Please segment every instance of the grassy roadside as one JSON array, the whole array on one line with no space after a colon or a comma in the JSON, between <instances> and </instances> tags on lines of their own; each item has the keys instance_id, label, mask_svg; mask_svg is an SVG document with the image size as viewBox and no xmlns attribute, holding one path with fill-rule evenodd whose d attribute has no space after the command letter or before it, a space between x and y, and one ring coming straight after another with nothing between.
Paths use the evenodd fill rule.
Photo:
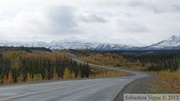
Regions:
<instances>
[{"instance_id":1,"label":"grassy roadside","mask_svg":"<svg viewBox=\"0 0 180 101\"><path fill-rule=\"evenodd\" d=\"M151 92L154 93L180 93L180 74L179 76L180 72L180 68L178 71L174 72L166 71L156 72L152 72L152 73L155 77L151 82Z\"/></svg>"}]
</instances>

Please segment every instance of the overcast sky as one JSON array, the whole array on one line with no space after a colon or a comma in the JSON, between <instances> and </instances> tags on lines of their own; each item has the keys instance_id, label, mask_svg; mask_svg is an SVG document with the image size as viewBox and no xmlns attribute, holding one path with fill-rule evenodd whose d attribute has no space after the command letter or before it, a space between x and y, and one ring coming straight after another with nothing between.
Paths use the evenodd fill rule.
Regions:
<instances>
[{"instance_id":1,"label":"overcast sky","mask_svg":"<svg viewBox=\"0 0 180 101\"><path fill-rule=\"evenodd\" d=\"M124 40L128 39L138 40L147 44L153 43L167 38L173 35L180 36L180 0L0 0L0 40L19 40L28 41L33 40L49 42L49 41L67 38L75 37L86 40L117 43L121 43L120 40Z\"/></svg>"}]
</instances>

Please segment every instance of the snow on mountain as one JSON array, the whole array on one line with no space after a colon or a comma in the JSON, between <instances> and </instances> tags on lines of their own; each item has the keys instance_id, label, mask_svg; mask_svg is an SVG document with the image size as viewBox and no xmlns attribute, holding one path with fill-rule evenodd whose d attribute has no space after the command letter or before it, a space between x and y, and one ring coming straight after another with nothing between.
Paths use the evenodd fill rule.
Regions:
<instances>
[{"instance_id":1,"label":"snow on mountain","mask_svg":"<svg viewBox=\"0 0 180 101\"><path fill-rule=\"evenodd\" d=\"M113 43L111 44L116 44L120 45L118 44L125 45L126 45L134 47L140 47L147 46L145 43L139 40L132 38L118 38L116 39L117 38L113 39Z\"/></svg>"},{"instance_id":2,"label":"snow on mountain","mask_svg":"<svg viewBox=\"0 0 180 101\"><path fill-rule=\"evenodd\" d=\"M60 41L53 41L50 43L49 44L49 48L53 50L60 49L93 49L98 46L98 43L92 43L80 41L68 41L62 40Z\"/></svg>"},{"instance_id":3,"label":"snow on mountain","mask_svg":"<svg viewBox=\"0 0 180 101\"><path fill-rule=\"evenodd\" d=\"M48 48L48 44L44 42L31 42L17 41L2 41L1 43L0 41L0 46L10 46L21 47L19 46L28 47L44 47Z\"/></svg>"},{"instance_id":4,"label":"snow on mountain","mask_svg":"<svg viewBox=\"0 0 180 101\"><path fill-rule=\"evenodd\" d=\"M140 49L143 50L160 49L180 49L180 36L178 37L174 35L169 38L165 40L159 42L155 44L148 46L144 46L144 44L140 44L139 42L135 40L134 43L134 44L138 44L136 45L128 44L133 42L133 40L132 40L128 42L130 43L126 44L123 42L122 41L116 44L110 43L90 42L74 37L68 38L61 40L56 40L48 43L44 42L34 41L29 42L17 41L0 41L0 46L13 46L17 47L21 46L28 47L44 47L48 48L52 50L65 49L83 49L100 50L136 50ZM137 47L138 46L140 47Z\"/></svg>"},{"instance_id":5,"label":"snow on mountain","mask_svg":"<svg viewBox=\"0 0 180 101\"><path fill-rule=\"evenodd\" d=\"M95 49L94 47L94 50L127 50L132 48L132 46L125 45L119 44L102 44L98 45Z\"/></svg>"},{"instance_id":6,"label":"snow on mountain","mask_svg":"<svg viewBox=\"0 0 180 101\"><path fill-rule=\"evenodd\" d=\"M6 41L0 42L0 46L13 46L18 47L22 46L27 47L44 47L48 48L52 50L65 49L83 49L100 50L113 50L128 49L132 47L132 46L125 45L121 44L112 44L108 43L92 42L88 42L80 40L76 40L72 39L70 40L64 39L62 40L58 40L47 43L43 42L34 42L36 41L30 42L25 42L21 41L17 42Z\"/></svg>"},{"instance_id":7,"label":"snow on mountain","mask_svg":"<svg viewBox=\"0 0 180 101\"><path fill-rule=\"evenodd\" d=\"M169 38L165 40L159 42L155 44L151 45L145 48L150 49L170 49L180 47L180 35L179 37L174 35Z\"/></svg>"}]
</instances>

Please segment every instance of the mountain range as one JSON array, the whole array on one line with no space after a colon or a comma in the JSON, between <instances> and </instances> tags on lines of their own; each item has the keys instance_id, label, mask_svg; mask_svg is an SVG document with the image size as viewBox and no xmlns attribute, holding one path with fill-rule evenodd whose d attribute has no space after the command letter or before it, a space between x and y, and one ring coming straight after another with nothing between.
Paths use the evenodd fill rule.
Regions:
<instances>
[{"instance_id":1,"label":"mountain range","mask_svg":"<svg viewBox=\"0 0 180 101\"><path fill-rule=\"evenodd\" d=\"M48 48L52 50L70 49L83 49L100 50L104 51L111 50L161 50L176 49L180 49L180 36L176 36L174 35L169 38L156 43L151 45L146 46L140 45L142 46L135 45L117 44L108 43L92 42L88 42L80 40L72 39L74 40L70 39L58 40L47 43L45 42L38 42L34 41L32 42L28 42L18 41L20 42L14 41L0 41L0 46L12 46L17 47L21 46L28 47L44 47Z\"/></svg>"},{"instance_id":2,"label":"mountain range","mask_svg":"<svg viewBox=\"0 0 180 101\"><path fill-rule=\"evenodd\" d=\"M161 41L155 44L153 44L149 46L148 46L144 48L150 50L155 49L180 49L180 35L179 37L174 35L172 36L168 39Z\"/></svg>"}]
</instances>

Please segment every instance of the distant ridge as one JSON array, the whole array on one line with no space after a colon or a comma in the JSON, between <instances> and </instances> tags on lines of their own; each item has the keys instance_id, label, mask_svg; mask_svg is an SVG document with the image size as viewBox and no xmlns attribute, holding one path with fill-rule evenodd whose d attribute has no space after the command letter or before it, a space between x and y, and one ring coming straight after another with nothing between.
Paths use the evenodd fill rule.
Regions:
<instances>
[{"instance_id":1,"label":"distant ridge","mask_svg":"<svg viewBox=\"0 0 180 101\"><path fill-rule=\"evenodd\" d=\"M165 40L159 42L155 44L153 44L149 46L148 46L144 49L149 49L147 50L154 49L180 49L180 35L179 37L174 35L169 38Z\"/></svg>"},{"instance_id":2,"label":"distant ridge","mask_svg":"<svg viewBox=\"0 0 180 101\"><path fill-rule=\"evenodd\" d=\"M42 53L48 53L52 51L48 49L43 47L15 47L11 46L13 47L4 46L0 46L0 53L3 53L9 51L22 51L29 52Z\"/></svg>"},{"instance_id":3,"label":"distant ridge","mask_svg":"<svg viewBox=\"0 0 180 101\"><path fill-rule=\"evenodd\" d=\"M14 47L43 47L47 48L51 50L55 50L70 49L84 49L97 50L101 51L116 50L163 50L176 49L180 49L180 36L176 36L174 35L169 38L148 46L139 46L139 47L131 45L121 44L122 43L116 44L108 43L92 42L88 42L84 41L74 38L75 39L58 40L47 43L45 42L16 42L6 41L0 42L0 46L4 46L9 47L13 46Z\"/></svg>"}]
</instances>

